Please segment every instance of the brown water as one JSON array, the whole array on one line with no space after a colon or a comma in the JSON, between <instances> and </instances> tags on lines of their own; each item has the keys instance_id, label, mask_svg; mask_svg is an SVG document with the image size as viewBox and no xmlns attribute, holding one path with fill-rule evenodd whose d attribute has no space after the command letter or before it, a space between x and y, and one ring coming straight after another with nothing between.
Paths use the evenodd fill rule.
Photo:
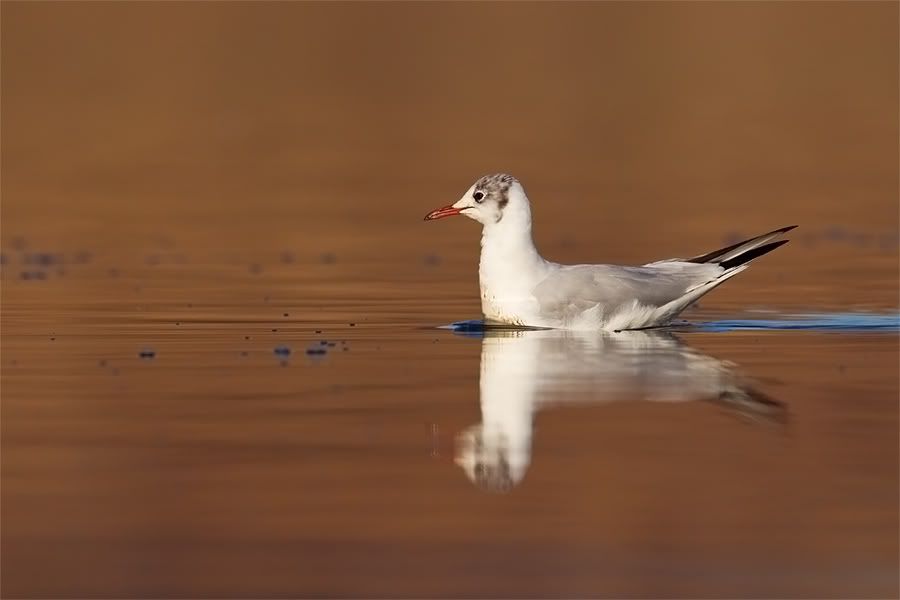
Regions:
<instances>
[{"instance_id":1,"label":"brown water","mask_svg":"<svg viewBox=\"0 0 900 600\"><path fill-rule=\"evenodd\" d=\"M2 597L597 597L898 597L898 446L897 5L891 4L623 5L26 4L2 3ZM711 250L735 238L798 222L792 241L704 299L686 319L707 325L666 334L582 335L547 332L455 332L435 327L478 317L477 228L469 221L420 222L426 211L455 200L477 176L502 167L521 177L534 203L536 239L545 256L563 262L638 262ZM500 30L531 42L514 48Z\"/></svg>"}]
</instances>

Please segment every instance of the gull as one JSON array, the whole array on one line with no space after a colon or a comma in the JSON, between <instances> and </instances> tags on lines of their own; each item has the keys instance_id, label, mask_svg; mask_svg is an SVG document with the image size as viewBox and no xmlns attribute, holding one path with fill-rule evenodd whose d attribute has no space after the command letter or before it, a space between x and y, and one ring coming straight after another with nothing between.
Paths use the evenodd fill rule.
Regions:
<instances>
[{"instance_id":1,"label":"gull","mask_svg":"<svg viewBox=\"0 0 900 600\"><path fill-rule=\"evenodd\" d=\"M520 182L511 175L500 173L485 176L476 181L457 202L428 213L424 220L434 220L461 214L483 225L479 271L482 311L487 323L555 329L616 331L664 326L709 291L746 269L751 261L787 242L776 238L797 226L784 227L693 258L672 258L638 266L595 264L563 265L546 260L537 252L532 237L532 219L530 203Z\"/></svg>"}]
</instances>

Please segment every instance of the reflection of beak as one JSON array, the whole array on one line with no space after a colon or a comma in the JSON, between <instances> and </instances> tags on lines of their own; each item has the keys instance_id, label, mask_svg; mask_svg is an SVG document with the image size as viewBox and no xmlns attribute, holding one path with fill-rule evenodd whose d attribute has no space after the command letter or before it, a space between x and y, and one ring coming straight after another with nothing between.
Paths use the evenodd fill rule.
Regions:
<instances>
[{"instance_id":1,"label":"reflection of beak","mask_svg":"<svg viewBox=\"0 0 900 600\"><path fill-rule=\"evenodd\" d=\"M456 208L452 205L449 205L435 210L427 214L424 218L424 220L434 220L457 215L461 213L467 207L461 208Z\"/></svg>"}]
</instances>

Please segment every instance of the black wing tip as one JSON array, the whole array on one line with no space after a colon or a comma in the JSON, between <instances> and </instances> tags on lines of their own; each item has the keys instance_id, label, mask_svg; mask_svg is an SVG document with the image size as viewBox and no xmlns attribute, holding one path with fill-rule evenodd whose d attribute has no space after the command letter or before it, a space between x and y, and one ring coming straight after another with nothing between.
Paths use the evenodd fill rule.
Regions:
<instances>
[{"instance_id":1,"label":"black wing tip","mask_svg":"<svg viewBox=\"0 0 900 600\"><path fill-rule=\"evenodd\" d=\"M772 242L763 245L748 251L728 260L718 263L719 266L726 270L742 265L752 260L770 252L783 245L791 240L780 240Z\"/></svg>"},{"instance_id":2,"label":"black wing tip","mask_svg":"<svg viewBox=\"0 0 900 600\"><path fill-rule=\"evenodd\" d=\"M716 262L716 259L731 251L762 237L777 235L781 235L798 227L798 225L791 225L759 235L713 251L706 254L689 259L685 262L689 262L701 264L705 263Z\"/></svg>"}]
</instances>

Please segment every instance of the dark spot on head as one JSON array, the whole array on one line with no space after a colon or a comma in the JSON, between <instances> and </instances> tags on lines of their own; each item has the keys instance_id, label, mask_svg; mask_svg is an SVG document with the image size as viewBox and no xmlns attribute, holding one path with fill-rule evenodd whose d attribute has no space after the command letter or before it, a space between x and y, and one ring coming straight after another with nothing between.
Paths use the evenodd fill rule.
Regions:
<instances>
[{"instance_id":1,"label":"dark spot on head","mask_svg":"<svg viewBox=\"0 0 900 600\"><path fill-rule=\"evenodd\" d=\"M509 201L509 188L516 182L515 178L507 174L500 173L482 177L475 184L475 194L480 192L484 194L484 202L491 201L496 202L498 207L501 211L506 207Z\"/></svg>"}]
</instances>

